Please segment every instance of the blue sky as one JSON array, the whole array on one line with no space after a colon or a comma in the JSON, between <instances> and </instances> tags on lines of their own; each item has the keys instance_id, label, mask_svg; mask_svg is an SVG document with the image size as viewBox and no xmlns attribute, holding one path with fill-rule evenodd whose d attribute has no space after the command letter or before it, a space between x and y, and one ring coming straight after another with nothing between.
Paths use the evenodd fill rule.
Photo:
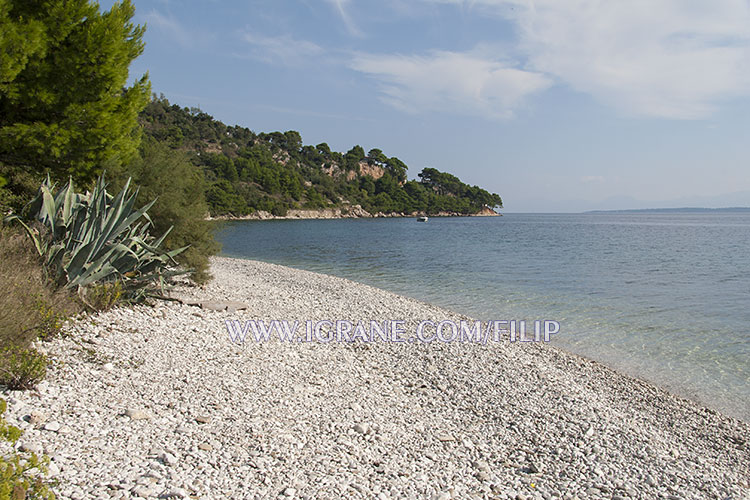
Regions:
<instances>
[{"instance_id":1,"label":"blue sky","mask_svg":"<svg viewBox=\"0 0 750 500\"><path fill-rule=\"evenodd\" d=\"M464 181L501 194L508 212L581 210L681 206L750 206L750 3L746 0L401 0L267 0L219 1L135 0L137 23L147 23L146 51L130 68L133 77L149 72L154 91L183 106L196 106L228 124L240 124L255 131L298 130L306 144L325 142L340 152L360 143L366 150L377 147L409 164L412 178L426 165L456 174Z\"/></svg>"}]
</instances>

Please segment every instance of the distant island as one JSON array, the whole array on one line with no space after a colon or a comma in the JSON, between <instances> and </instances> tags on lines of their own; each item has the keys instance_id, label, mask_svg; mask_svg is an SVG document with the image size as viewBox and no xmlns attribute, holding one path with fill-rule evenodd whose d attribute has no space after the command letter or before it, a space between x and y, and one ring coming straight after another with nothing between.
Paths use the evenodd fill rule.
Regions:
<instances>
[{"instance_id":1,"label":"distant island","mask_svg":"<svg viewBox=\"0 0 750 500\"><path fill-rule=\"evenodd\" d=\"M407 179L408 166L396 157L389 157L379 149L371 149L367 152L357 144L345 153L332 151L327 143L304 145L298 131L256 133L245 127L226 125L197 108L182 108L162 96L153 98L140 115L145 140L159 143L186 154L193 164L200 167L205 177L208 206L211 218L295 218L374 217L423 215L497 215L495 209L503 206L501 197L476 186L467 185L454 175L425 167L418 175L420 181Z\"/></svg>"},{"instance_id":2,"label":"distant island","mask_svg":"<svg viewBox=\"0 0 750 500\"><path fill-rule=\"evenodd\" d=\"M610 210L595 210L582 212L588 214L615 213L714 213L718 212L741 213L750 213L750 207L731 207L715 208L693 207L684 207L680 208L660 208L638 209Z\"/></svg>"}]
</instances>

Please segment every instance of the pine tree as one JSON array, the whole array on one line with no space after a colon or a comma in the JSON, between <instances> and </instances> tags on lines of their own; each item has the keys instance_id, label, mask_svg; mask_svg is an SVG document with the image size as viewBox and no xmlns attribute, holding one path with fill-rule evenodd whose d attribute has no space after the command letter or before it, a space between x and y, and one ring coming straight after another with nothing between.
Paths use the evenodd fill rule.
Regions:
<instances>
[{"instance_id":1,"label":"pine tree","mask_svg":"<svg viewBox=\"0 0 750 500\"><path fill-rule=\"evenodd\" d=\"M60 179L72 175L77 181L85 183L94 179L105 166L118 166L130 160L137 151L141 135L136 117L149 101L150 85L146 74L127 88L128 69L132 61L142 53L144 27L132 24L134 8L130 0L114 4L110 11L100 12L98 4L88 0L0 0L0 163L38 173L48 172Z\"/></svg>"}]
</instances>

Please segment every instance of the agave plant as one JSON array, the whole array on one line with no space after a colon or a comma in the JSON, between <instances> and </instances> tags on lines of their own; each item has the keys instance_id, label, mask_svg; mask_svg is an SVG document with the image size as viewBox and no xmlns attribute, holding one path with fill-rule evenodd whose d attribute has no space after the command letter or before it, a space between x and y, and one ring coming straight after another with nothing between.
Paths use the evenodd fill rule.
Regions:
<instances>
[{"instance_id":1,"label":"agave plant","mask_svg":"<svg viewBox=\"0 0 750 500\"><path fill-rule=\"evenodd\" d=\"M16 221L22 225L32 240L48 271L65 287L81 289L92 283L121 280L128 291L142 290L147 284L157 281L161 283L165 274L178 274L168 269L170 265L176 265L175 257L188 247L166 252L158 249L170 230L157 239L150 235L148 230L152 224L147 212L155 200L138 209L134 209L137 190L129 195L130 179L120 192L114 197L107 193L103 175L92 191L84 194L75 193L72 180L53 195L55 188L48 177L40 188L37 197L28 204L28 216L38 223L29 224L17 215L6 216L6 221Z\"/></svg>"}]
</instances>

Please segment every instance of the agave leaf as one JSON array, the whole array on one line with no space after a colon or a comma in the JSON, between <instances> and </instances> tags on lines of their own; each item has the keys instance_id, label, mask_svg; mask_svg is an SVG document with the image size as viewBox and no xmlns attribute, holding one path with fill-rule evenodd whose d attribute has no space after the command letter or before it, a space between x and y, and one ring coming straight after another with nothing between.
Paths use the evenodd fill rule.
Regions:
<instances>
[{"instance_id":1,"label":"agave leaf","mask_svg":"<svg viewBox=\"0 0 750 500\"><path fill-rule=\"evenodd\" d=\"M186 250L190 247L190 245L186 245L186 246L167 252L165 254L174 266L176 266L180 264L176 261L175 257L180 254Z\"/></svg>"},{"instance_id":2,"label":"agave leaf","mask_svg":"<svg viewBox=\"0 0 750 500\"><path fill-rule=\"evenodd\" d=\"M68 184L64 190L64 197L63 201L62 214L63 224L68 228L72 222L73 206L76 200L75 199L75 194L73 190L73 182L71 177Z\"/></svg>"},{"instance_id":3,"label":"agave leaf","mask_svg":"<svg viewBox=\"0 0 750 500\"><path fill-rule=\"evenodd\" d=\"M135 221L143 215L153 204L153 202L130 214L134 200L134 196L131 196L125 203L124 200L125 189L123 189L113 201L113 203L110 207L109 219L103 229L101 235L99 235L99 244L95 248L93 253L98 253L109 240L116 238ZM129 185L129 180L126 185Z\"/></svg>"},{"instance_id":4,"label":"agave leaf","mask_svg":"<svg viewBox=\"0 0 750 500\"><path fill-rule=\"evenodd\" d=\"M123 245L118 245L103 254L96 260L87 264L83 270L70 280L69 286L84 286L93 281L97 281L107 277L111 274L118 272L109 261L114 253L119 250L118 246L120 247ZM91 276L97 276L92 280Z\"/></svg>"},{"instance_id":5,"label":"agave leaf","mask_svg":"<svg viewBox=\"0 0 750 500\"><path fill-rule=\"evenodd\" d=\"M128 248L126 253L121 253L111 264L122 274L129 272L137 268L140 261L139 256L135 252Z\"/></svg>"},{"instance_id":6,"label":"agave leaf","mask_svg":"<svg viewBox=\"0 0 750 500\"><path fill-rule=\"evenodd\" d=\"M70 282L65 286L69 288L86 286L92 283L103 280L108 277L117 273L113 266L108 263L96 270L79 276L73 281Z\"/></svg>"},{"instance_id":7,"label":"agave leaf","mask_svg":"<svg viewBox=\"0 0 750 500\"><path fill-rule=\"evenodd\" d=\"M53 235L55 234L55 226L56 206L52 195L48 187L43 185L41 188L42 194L42 209L40 213L42 214L41 222L48 226Z\"/></svg>"},{"instance_id":8,"label":"agave leaf","mask_svg":"<svg viewBox=\"0 0 750 500\"><path fill-rule=\"evenodd\" d=\"M44 257L43 243L38 233L32 230L21 218L16 215L11 215L4 218L4 222L8 223L11 222L17 222L21 224L25 231L32 241L37 251L41 257Z\"/></svg>"},{"instance_id":9,"label":"agave leaf","mask_svg":"<svg viewBox=\"0 0 750 500\"><path fill-rule=\"evenodd\" d=\"M37 195L26 207L26 213L30 214L35 217L40 213L43 204L42 187L45 186L51 191L54 190L55 186L51 181L48 174L45 180L42 185L38 191Z\"/></svg>"},{"instance_id":10,"label":"agave leaf","mask_svg":"<svg viewBox=\"0 0 750 500\"><path fill-rule=\"evenodd\" d=\"M73 252L71 252L71 258L66 266L66 270L69 276L74 276L82 273L86 264L89 260L90 254L94 244L94 242L90 242L79 247Z\"/></svg>"},{"instance_id":11,"label":"agave leaf","mask_svg":"<svg viewBox=\"0 0 750 500\"><path fill-rule=\"evenodd\" d=\"M147 242L146 239L139 236L132 236L132 242L138 245L142 248L151 253L157 255L161 253L158 249Z\"/></svg>"},{"instance_id":12,"label":"agave leaf","mask_svg":"<svg viewBox=\"0 0 750 500\"><path fill-rule=\"evenodd\" d=\"M165 232L162 236L152 243L153 248L159 248L164 240L172 230L175 226L170 226Z\"/></svg>"},{"instance_id":13,"label":"agave leaf","mask_svg":"<svg viewBox=\"0 0 750 500\"><path fill-rule=\"evenodd\" d=\"M147 216L146 212L152 207L156 200L153 200L140 209L135 211L131 214L124 220L121 223L121 229L131 225L135 221L144 216L150 221Z\"/></svg>"}]
</instances>

